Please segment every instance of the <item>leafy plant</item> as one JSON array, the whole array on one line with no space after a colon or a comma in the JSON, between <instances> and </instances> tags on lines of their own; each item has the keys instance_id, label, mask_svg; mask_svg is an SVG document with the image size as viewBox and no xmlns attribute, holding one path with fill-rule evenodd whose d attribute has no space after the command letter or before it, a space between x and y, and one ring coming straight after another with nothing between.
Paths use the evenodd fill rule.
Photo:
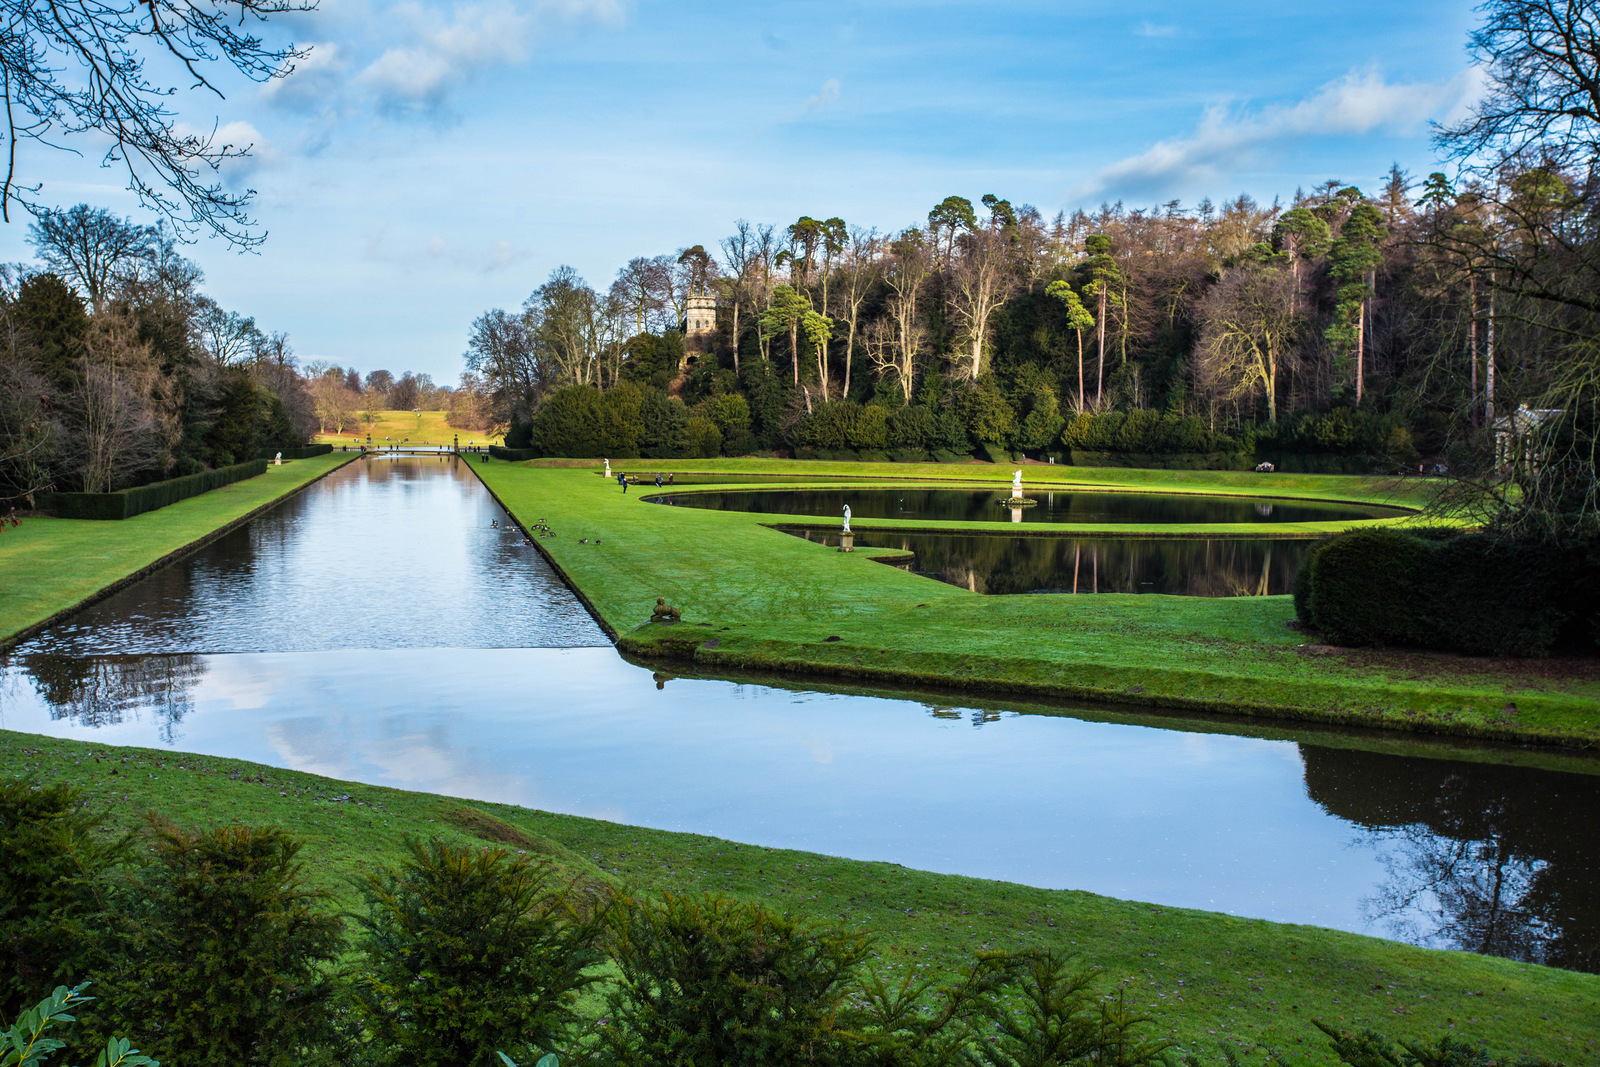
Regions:
<instances>
[{"instance_id":1,"label":"leafy plant","mask_svg":"<svg viewBox=\"0 0 1600 1067\"><path fill-rule=\"evenodd\" d=\"M620 979L608 999L610 1024L601 1030L602 1058L612 1063L636 1065L693 1065L830 1062L840 1043L835 1021L855 981L855 969L868 952L868 938L837 929L798 922L751 903L740 903L716 896L698 898L669 893L658 903L629 900L614 912L612 948Z\"/></svg>"},{"instance_id":2,"label":"leafy plant","mask_svg":"<svg viewBox=\"0 0 1600 1067\"><path fill-rule=\"evenodd\" d=\"M339 988L326 969L342 949L341 920L318 911L328 895L309 888L297 858L301 844L281 828L237 826L190 832L159 821L153 827L153 864L132 878L120 900L107 963L94 976L102 985L101 1003L86 1018L102 1032L133 1032L156 1055L188 1067L239 1067L243 1065L300 1065L314 1062L337 1044L335 1001Z\"/></svg>"},{"instance_id":3,"label":"leafy plant","mask_svg":"<svg viewBox=\"0 0 1600 1067\"><path fill-rule=\"evenodd\" d=\"M0 1067L34 1067L65 1046L65 1042L45 1035L55 1025L76 1021L72 1009L93 999L81 994L89 983L83 983L73 988L58 986L50 996L23 1013L14 1025L0 1034ZM160 1067L159 1061L150 1058L131 1046L127 1038L111 1037L95 1061L95 1067Z\"/></svg>"},{"instance_id":4,"label":"leafy plant","mask_svg":"<svg viewBox=\"0 0 1600 1067\"><path fill-rule=\"evenodd\" d=\"M1099 968L1082 966L1070 955L1047 951L1020 957L1014 990L1021 1000L1020 1011L991 1010L995 1033L977 1044L981 1061L996 1067L1050 1067L1085 1062L1123 1067L1161 1063L1172 1042L1142 1039L1135 1032L1151 1020L1128 1010L1123 1000L1097 995L1093 988L1101 973Z\"/></svg>"},{"instance_id":5,"label":"leafy plant","mask_svg":"<svg viewBox=\"0 0 1600 1067\"><path fill-rule=\"evenodd\" d=\"M363 883L369 911L360 921L366 957L356 996L386 1061L421 1067L492 1067L499 1049L549 1048L560 1043L579 1020L574 1006L580 992L596 980L588 971L604 959L596 946L607 915L602 907L581 914L554 883L551 868L500 849L466 849L435 840L408 842L410 857L398 868L367 875Z\"/></svg>"},{"instance_id":6,"label":"leafy plant","mask_svg":"<svg viewBox=\"0 0 1600 1067\"><path fill-rule=\"evenodd\" d=\"M89 949L89 919L104 908L111 870L127 858L129 837L104 838L100 833L106 816L87 812L77 789L64 785L39 786L20 780L0 783L0 1019L12 1018L51 989L58 979L68 978L85 966Z\"/></svg>"}]
</instances>

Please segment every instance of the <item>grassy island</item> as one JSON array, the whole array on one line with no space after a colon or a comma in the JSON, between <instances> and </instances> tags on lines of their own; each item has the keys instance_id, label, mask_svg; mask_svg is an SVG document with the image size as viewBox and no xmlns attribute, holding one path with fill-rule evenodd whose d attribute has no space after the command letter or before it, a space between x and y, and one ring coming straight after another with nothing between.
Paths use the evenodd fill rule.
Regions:
<instances>
[{"instance_id":1,"label":"grassy island","mask_svg":"<svg viewBox=\"0 0 1600 1067\"><path fill-rule=\"evenodd\" d=\"M768 528L796 518L648 504L649 487L620 488L597 475L594 461L472 462L472 468L525 527L544 522L553 534L538 542L631 655L690 661L705 668L780 671L880 682L1078 699L1593 748L1600 743L1600 668L1591 660L1488 660L1420 652L1341 649L1322 645L1288 626L1294 615L1288 596L1208 598L1149 595L980 595L876 563L872 549L846 554ZM1416 508L1426 501L1426 486L1349 477L1031 466L1026 470L1028 486L1331 499ZM1008 483L1012 471L991 465L845 464L767 460L635 461L613 468L767 475L783 485L818 485L825 477ZM1349 521L1171 527L1053 525L1051 533L1311 537L1363 524ZM857 520L856 530L887 528L1011 533L993 523ZM684 611L677 625L648 622L657 596Z\"/></svg>"}]
</instances>

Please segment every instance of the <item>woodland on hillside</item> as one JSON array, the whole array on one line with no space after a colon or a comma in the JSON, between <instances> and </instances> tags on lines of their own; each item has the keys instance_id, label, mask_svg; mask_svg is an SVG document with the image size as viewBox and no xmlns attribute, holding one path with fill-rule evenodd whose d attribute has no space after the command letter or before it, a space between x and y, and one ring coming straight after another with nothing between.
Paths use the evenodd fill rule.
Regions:
<instances>
[{"instance_id":1,"label":"woodland on hillside","mask_svg":"<svg viewBox=\"0 0 1600 1067\"><path fill-rule=\"evenodd\" d=\"M1109 205L1052 217L994 196L945 198L915 225L891 231L805 216L786 226L739 222L722 241L628 262L603 293L562 266L515 311L489 310L473 323L466 357L511 445L542 454L684 456L784 450L798 456L941 459L1051 455L1086 463L1130 453L1144 463L1233 467L1265 457L1293 470L1445 470L1458 478L1458 494L1496 522L1550 533L1593 526L1599 501L1594 474L1600 298L1600 98L1596 19L1589 5L1492 0L1469 43L1487 86L1471 115L1436 138L1444 168L1415 180L1397 165L1371 189L1333 179L1266 206L1243 194L1222 204ZM716 295L716 330L685 335L694 294Z\"/></svg>"}]
</instances>

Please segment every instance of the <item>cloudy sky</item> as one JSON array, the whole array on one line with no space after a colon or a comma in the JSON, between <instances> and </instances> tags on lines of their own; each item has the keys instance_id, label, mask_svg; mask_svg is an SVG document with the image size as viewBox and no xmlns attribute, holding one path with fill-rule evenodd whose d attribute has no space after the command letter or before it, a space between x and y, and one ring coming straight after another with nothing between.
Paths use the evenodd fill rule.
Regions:
<instances>
[{"instance_id":1,"label":"cloudy sky","mask_svg":"<svg viewBox=\"0 0 1600 1067\"><path fill-rule=\"evenodd\" d=\"M920 221L943 196L993 194L1052 213L1121 198L1133 205L1249 193L1266 202L1331 177L1373 189L1393 161L1419 175L1435 168L1428 122L1454 114L1475 91L1463 44L1473 19L1470 0L1350 0L1336 5L1295 0L1219 0L1211 4L1101 0L907 0L748 2L696 0L323 0L318 11L282 24L311 54L288 79L268 86L228 84L227 100L190 93L179 102L186 120L255 144L255 157L231 171L229 181L258 190L255 217L271 237L257 253L238 255L212 239L190 247L214 297L271 330L287 330L301 358L325 358L360 369L418 370L454 382L471 320L486 307L516 307L558 264L569 263L602 289L627 258L717 242L738 218L787 224L803 213L891 230ZM24 148L24 174L60 205L85 201L148 220L113 172L85 158ZM24 225L0 226L0 260L30 259Z\"/></svg>"}]
</instances>

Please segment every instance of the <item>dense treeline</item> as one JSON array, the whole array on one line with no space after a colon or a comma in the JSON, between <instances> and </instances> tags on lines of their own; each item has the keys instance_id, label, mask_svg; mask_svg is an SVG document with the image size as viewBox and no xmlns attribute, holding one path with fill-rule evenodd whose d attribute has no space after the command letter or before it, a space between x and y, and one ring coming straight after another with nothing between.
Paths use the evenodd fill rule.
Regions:
<instances>
[{"instance_id":1,"label":"dense treeline","mask_svg":"<svg viewBox=\"0 0 1600 1067\"><path fill-rule=\"evenodd\" d=\"M714 896L644 895L505 849L411 840L405 861L368 872L359 882L364 905L346 918L308 882L298 840L279 828L234 825L194 831L157 820L140 836L111 837L74 788L16 781L0 784L0 1022L0 1061L33 1065L55 1050L53 1024L78 1047L108 1047L125 1067L158 1061L190 1067L311 1064L500 1067L558 1052L563 1062L669 1067L739 1064L1014 1067L1094 1063L1110 1067L1201 1067L1203 1059L1154 1032L1154 1022L1100 982L1100 969L1060 949L980 952L948 980L878 972L870 933L778 914L760 905ZM1349 1035L1319 1023L1340 1061L1355 1065L1411 1062L1378 1034ZM1467 1040L1448 1039L1406 1050L1438 1067L1473 1067L1487 1062L1485 1050ZM480 812L478 829L516 840L527 835Z\"/></svg>"},{"instance_id":2,"label":"dense treeline","mask_svg":"<svg viewBox=\"0 0 1600 1067\"><path fill-rule=\"evenodd\" d=\"M67 211L43 213L29 231L42 266L0 268L0 504L27 507L37 493L49 490L104 493L222 468L305 443L311 434L348 431L385 409L449 411L449 424L474 431L488 425L487 399L475 376L464 374L459 388L437 387L426 374L355 371L318 360L300 368L285 334L264 332L253 319L220 307L201 290L202 271L179 254L169 232L118 218L102 208L80 205Z\"/></svg>"},{"instance_id":3,"label":"dense treeline","mask_svg":"<svg viewBox=\"0 0 1600 1067\"><path fill-rule=\"evenodd\" d=\"M47 490L107 492L246 462L265 449L300 446L315 427L306 385L296 372L286 335L264 333L252 319L222 308L201 291L201 269L177 253L174 241L165 230L138 225L86 204L67 211L42 214L29 232L44 269L6 268L0 276L0 495L9 506L30 504L33 494Z\"/></svg>"},{"instance_id":4,"label":"dense treeline","mask_svg":"<svg viewBox=\"0 0 1600 1067\"><path fill-rule=\"evenodd\" d=\"M1419 280L1436 218L1415 206L1418 189L1396 168L1378 198L1335 182L1270 209L1241 196L1225 205L1129 210L1120 205L1046 219L1036 209L985 196L982 213L962 197L949 197L929 212L926 224L888 234L804 217L785 228L740 223L714 258L702 247L628 263L603 297L563 267L516 314L491 310L474 324L467 360L487 380L494 412L507 424L531 423L552 396L575 385L608 392L631 382L647 400L628 399L620 409L641 408L634 431L594 447L626 455L637 437L644 455L693 455L713 437L683 431L696 418L717 426L721 452L780 449L948 458L995 451L1253 454L1257 450L1370 455L1405 462L1449 451L1455 414L1507 402L1506 374L1498 378L1499 397L1471 389L1473 356L1435 321L1448 303ZM716 297L714 329L685 331L688 307L697 293ZM1449 347L1459 372L1440 382L1435 357Z\"/></svg>"}]
</instances>

